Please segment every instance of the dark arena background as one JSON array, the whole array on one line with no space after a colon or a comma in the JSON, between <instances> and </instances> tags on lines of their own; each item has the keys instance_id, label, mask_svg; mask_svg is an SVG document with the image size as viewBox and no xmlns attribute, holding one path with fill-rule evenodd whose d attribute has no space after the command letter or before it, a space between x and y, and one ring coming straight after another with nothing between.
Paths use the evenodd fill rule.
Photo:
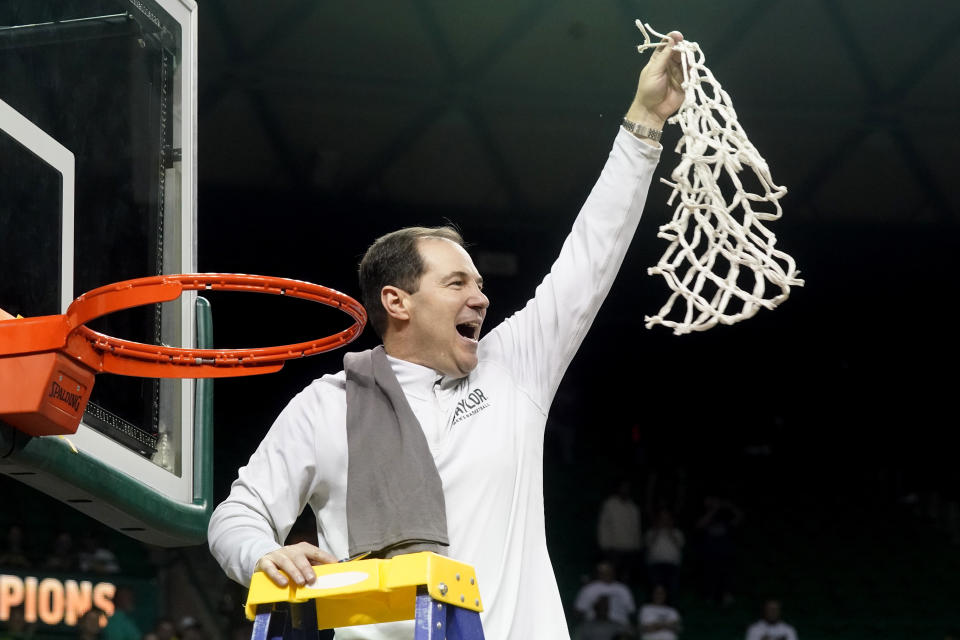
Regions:
<instances>
[{"instance_id":1,"label":"dark arena background","mask_svg":"<svg viewBox=\"0 0 960 640\"><path fill-rule=\"evenodd\" d=\"M937 1L736 0L653 3L622 0L520 0L490 3L428 0L370 3L199 0L199 270L264 274L308 280L358 296L355 266L373 238L403 225L456 223L465 235L491 301L485 331L522 306L547 271L605 160L647 55L637 55L636 17L699 43L776 182L787 187L782 220L768 224L782 249L795 257L804 282L780 307L733 326L681 337L642 323L666 301L667 285L646 273L667 247L656 231L671 215L664 178L678 162L676 126L666 128L660 165L638 231L616 282L559 390L546 434L544 468L548 542L572 631L580 623L572 603L600 557L596 531L600 505L627 478L647 529L661 506L671 509L686 540L675 605L684 619L683 639L739 639L773 596L801 639L956 638L960 632L960 474L957 450L957 278L960 271L960 3ZM205 548L163 549L143 546L6 477L0 477L5 501L18 506L0 510L5 537L11 528L67 528L109 547L138 591L135 618L145 633L164 618L196 620L209 638L241 637L242 589L227 582ZM274 375L215 382L215 499L225 498L231 481L286 402L314 378L342 369L342 351L290 362ZM216 347L258 346L318 337L343 323L337 313L315 305L240 294L211 295ZM733 504L727 562L718 593L702 525L708 497ZM639 606L650 594L641 570L631 584ZM30 560L38 565L53 550L28 546ZM378 342L370 329L351 348L369 348Z\"/></svg>"}]
</instances>

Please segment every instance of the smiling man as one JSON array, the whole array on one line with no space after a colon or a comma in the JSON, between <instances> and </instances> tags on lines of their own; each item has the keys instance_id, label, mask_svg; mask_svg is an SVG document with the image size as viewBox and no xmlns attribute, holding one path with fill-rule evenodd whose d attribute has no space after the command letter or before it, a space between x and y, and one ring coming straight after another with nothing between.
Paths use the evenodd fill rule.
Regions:
<instances>
[{"instance_id":1,"label":"smiling man","mask_svg":"<svg viewBox=\"0 0 960 640\"><path fill-rule=\"evenodd\" d=\"M482 288L483 282L457 231L449 227L401 229L376 240L360 263L360 285L372 328L382 337L382 347L344 356L344 372L319 378L294 398L280 415L210 520L210 549L231 578L247 585L254 570L262 570L281 587L291 580L301 585L314 575L310 566L366 554L380 558L427 549L446 554L476 567L485 609L481 619L489 640L561 640L570 636L546 544L543 496L543 439L547 413L558 385L613 282L638 223L660 151L658 132L683 101L679 58L668 45L683 38L674 31L642 70L636 94L598 181L577 218L559 256L527 305L481 338L481 330L489 302ZM337 629L336 638L377 640L413 638L413 622ZM281 546L295 520L308 503L316 516L319 546L303 543Z\"/></svg>"},{"instance_id":2,"label":"smiling man","mask_svg":"<svg viewBox=\"0 0 960 640\"><path fill-rule=\"evenodd\" d=\"M483 280L463 246L463 241L458 232L450 227L432 228L415 227L397 231L378 239L365 255L360 267L361 288L365 307L370 310L370 324L382 338L386 352L392 357L431 368L442 374L456 378L467 376L478 364L479 335L489 301L482 291Z\"/></svg>"}]
</instances>

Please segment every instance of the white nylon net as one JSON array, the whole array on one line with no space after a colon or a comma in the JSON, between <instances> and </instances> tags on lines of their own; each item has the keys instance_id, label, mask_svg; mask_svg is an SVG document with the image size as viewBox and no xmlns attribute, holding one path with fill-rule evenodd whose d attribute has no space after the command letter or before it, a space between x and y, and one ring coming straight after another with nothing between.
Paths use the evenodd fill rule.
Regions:
<instances>
[{"instance_id":1,"label":"white nylon net","mask_svg":"<svg viewBox=\"0 0 960 640\"><path fill-rule=\"evenodd\" d=\"M718 324L732 324L751 317L761 308L773 309L789 296L791 286L802 286L793 258L775 247L776 237L760 223L779 219L782 214L779 200L788 190L774 184L766 162L753 145L739 123L731 99L704 63L705 57L697 43L684 40L674 47L681 53L685 99L679 111L667 121L680 124L682 134L675 151L681 154L681 161L671 174L671 180L660 180L674 189L667 202L670 206L680 197L671 221L660 227L658 236L671 242L656 266L647 270L650 275L661 274L673 292L657 315L645 317L647 329L659 324L672 328L676 335L706 330ZM648 32L661 39L665 37L637 20L636 24L644 35L644 44L637 47L640 52L661 45L651 42ZM749 187L763 193L751 193L737 174L750 167L758 185ZM767 291L767 282L774 286L772 293Z\"/></svg>"}]
</instances>

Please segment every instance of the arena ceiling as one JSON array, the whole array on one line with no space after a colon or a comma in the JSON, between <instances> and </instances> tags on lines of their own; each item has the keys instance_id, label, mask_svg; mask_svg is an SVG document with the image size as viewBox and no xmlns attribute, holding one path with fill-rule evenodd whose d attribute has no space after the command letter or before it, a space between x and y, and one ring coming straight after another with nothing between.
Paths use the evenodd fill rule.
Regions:
<instances>
[{"instance_id":1,"label":"arena ceiling","mask_svg":"<svg viewBox=\"0 0 960 640\"><path fill-rule=\"evenodd\" d=\"M548 224L558 211L574 210L591 186L645 59L633 47L642 40L632 21L639 17L663 32L675 27L702 46L709 66L731 96L743 126L771 166L774 179L788 187L785 221L910 226L958 222L960 192L952 186L960 148L960 5L936 0L903 3L887 0L789 2L785 0L694 1L667 3L565 0L345 2L317 0L200 0L200 178L202 186L275 191L450 211L464 225L512 228ZM665 164L673 167L676 131L667 133Z\"/></svg>"},{"instance_id":2,"label":"arena ceiling","mask_svg":"<svg viewBox=\"0 0 960 640\"><path fill-rule=\"evenodd\" d=\"M643 330L643 316L655 312L667 297L667 285L645 273L666 247L656 229L670 218L667 186L655 183L628 258L565 383L585 401L614 394L645 399L638 418L627 401L584 417L593 425L634 420L727 435L775 425L801 442L878 441L873 425L922 430L934 442L952 408L941 366L960 354L950 321L960 255L960 192L955 187L960 151L960 3L920 0L906 4L889 0L745 0L656 3L569 0L338 2L318 0L200 0L200 265L203 270L252 270L301 277L355 292L353 265L375 235L408 224L438 224L448 217L463 227L491 293L490 326L524 303L554 257L576 211L598 174L646 58L637 53L636 17L663 31L676 28L703 47L708 65L732 97L741 122L779 183L788 188L782 221L772 224L779 246L795 257L807 284L779 308L737 325L679 338L664 330ZM675 167L677 131L668 127L659 176ZM249 325L241 325L236 336L220 333L229 344L249 341ZM288 385L299 389L316 371L306 366ZM247 310L226 308L228 319Z\"/></svg>"}]
</instances>

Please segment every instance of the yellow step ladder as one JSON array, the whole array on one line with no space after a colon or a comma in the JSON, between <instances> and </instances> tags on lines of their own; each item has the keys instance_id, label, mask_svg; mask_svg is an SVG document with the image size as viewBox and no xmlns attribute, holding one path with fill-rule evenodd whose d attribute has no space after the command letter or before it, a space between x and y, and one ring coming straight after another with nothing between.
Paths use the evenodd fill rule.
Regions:
<instances>
[{"instance_id":1,"label":"yellow step ladder","mask_svg":"<svg viewBox=\"0 0 960 640\"><path fill-rule=\"evenodd\" d=\"M388 560L368 559L312 567L317 578L311 585L299 587L292 582L286 587L278 587L261 571L253 575L246 603L246 616L255 623L251 640L303 640L320 638L318 630L413 619L415 623L414 640L484 640L479 612L483 610L475 572L472 566L427 551L397 556Z\"/></svg>"}]
</instances>

